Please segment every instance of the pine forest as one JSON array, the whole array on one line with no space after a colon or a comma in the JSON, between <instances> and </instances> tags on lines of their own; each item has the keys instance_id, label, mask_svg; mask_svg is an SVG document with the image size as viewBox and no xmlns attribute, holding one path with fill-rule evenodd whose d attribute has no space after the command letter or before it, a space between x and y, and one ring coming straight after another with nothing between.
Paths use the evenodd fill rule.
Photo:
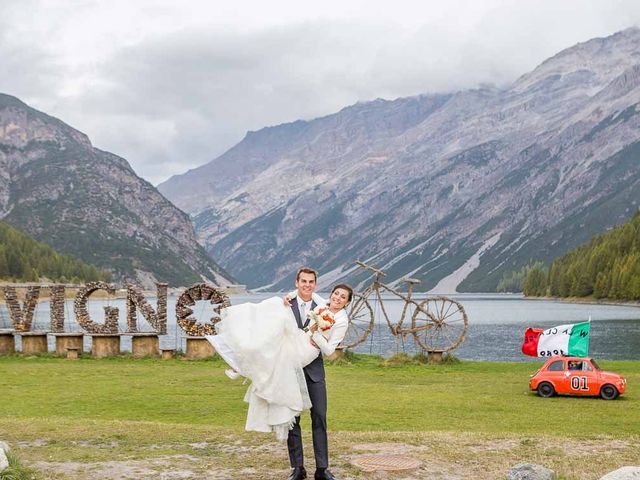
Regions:
<instances>
[{"instance_id":1,"label":"pine forest","mask_svg":"<svg viewBox=\"0 0 640 480\"><path fill-rule=\"evenodd\" d=\"M523 290L526 296L580 297L593 297L598 299L633 300L640 300L640 210L629 221L593 238L589 243L581 246L559 258L555 259L547 270L539 265L529 271L524 281Z\"/></svg>"},{"instance_id":2,"label":"pine forest","mask_svg":"<svg viewBox=\"0 0 640 480\"><path fill-rule=\"evenodd\" d=\"M102 271L92 265L87 264L70 256L60 254L46 244L38 242L5 222L0 221L0 280L16 282L36 282L44 280L55 282L64 282L77 283L101 280L108 280L110 276L108 272Z\"/></svg>"}]
</instances>

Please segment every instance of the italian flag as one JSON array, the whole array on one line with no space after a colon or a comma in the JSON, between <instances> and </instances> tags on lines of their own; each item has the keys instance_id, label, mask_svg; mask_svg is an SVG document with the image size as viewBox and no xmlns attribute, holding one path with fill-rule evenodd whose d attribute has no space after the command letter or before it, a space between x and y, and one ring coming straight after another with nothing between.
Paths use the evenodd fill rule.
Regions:
<instances>
[{"instance_id":1,"label":"italian flag","mask_svg":"<svg viewBox=\"0 0 640 480\"><path fill-rule=\"evenodd\" d=\"M582 322L584 323L568 324L550 328L545 330L538 328L529 328L525 331L522 352L526 355L537 357L547 357L555 355L563 355L584 357L588 355L590 327L590 322Z\"/></svg>"}]
</instances>

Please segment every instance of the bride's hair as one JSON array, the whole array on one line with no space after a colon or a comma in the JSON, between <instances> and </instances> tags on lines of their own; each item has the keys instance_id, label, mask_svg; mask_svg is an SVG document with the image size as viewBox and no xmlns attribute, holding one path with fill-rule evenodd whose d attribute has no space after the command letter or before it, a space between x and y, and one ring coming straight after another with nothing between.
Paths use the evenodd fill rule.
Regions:
<instances>
[{"instance_id":1,"label":"bride's hair","mask_svg":"<svg viewBox=\"0 0 640 480\"><path fill-rule=\"evenodd\" d=\"M347 284L338 284L333 287L331 291L331 295L338 289L342 289L347 291L348 295L347 304L345 304L345 307L349 304L352 299L353 295L353 288Z\"/></svg>"}]
</instances>

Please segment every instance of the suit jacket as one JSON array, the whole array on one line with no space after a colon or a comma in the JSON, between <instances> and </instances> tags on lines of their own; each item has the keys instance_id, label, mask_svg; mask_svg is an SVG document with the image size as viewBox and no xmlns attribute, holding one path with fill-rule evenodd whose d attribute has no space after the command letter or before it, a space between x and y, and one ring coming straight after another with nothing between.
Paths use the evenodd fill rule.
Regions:
<instances>
[{"instance_id":1,"label":"suit jacket","mask_svg":"<svg viewBox=\"0 0 640 480\"><path fill-rule=\"evenodd\" d=\"M316 383L324 380L325 376L323 360L321 353L319 351L317 359L315 359L304 368L305 375L309 381ZM297 298L297 296L290 301L292 311L299 328L302 329L309 323L309 319L302 319L300 313ZM311 309L315 308L317 305L314 299L312 300Z\"/></svg>"}]
</instances>

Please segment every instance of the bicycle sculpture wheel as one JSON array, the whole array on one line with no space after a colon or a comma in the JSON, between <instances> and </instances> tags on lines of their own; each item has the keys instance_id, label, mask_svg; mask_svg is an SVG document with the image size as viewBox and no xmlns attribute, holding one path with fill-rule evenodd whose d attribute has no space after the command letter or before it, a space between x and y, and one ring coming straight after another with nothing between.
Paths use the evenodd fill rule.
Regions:
<instances>
[{"instance_id":1,"label":"bicycle sculpture wheel","mask_svg":"<svg viewBox=\"0 0 640 480\"><path fill-rule=\"evenodd\" d=\"M419 304L414 313L412 320L412 331L415 342L426 352L448 352L458 347L464 340L466 334L468 322L467 315L461 303L446 297L430 297Z\"/></svg>"},{"instance_id":2,"label":"bicycle sculpture wheel","mask_svg":"<svg viewBox=\"0 0 640 480\"><path fill-rule=\"evenodd\" d=\"M358 293L354 293L350 308L348 313L349 321L349 325L343 341L341 343L341 347L347 349L352 348L364 341L373 329L374 321L373 311L367 299Z\"/></svg>"}]
</instances>

